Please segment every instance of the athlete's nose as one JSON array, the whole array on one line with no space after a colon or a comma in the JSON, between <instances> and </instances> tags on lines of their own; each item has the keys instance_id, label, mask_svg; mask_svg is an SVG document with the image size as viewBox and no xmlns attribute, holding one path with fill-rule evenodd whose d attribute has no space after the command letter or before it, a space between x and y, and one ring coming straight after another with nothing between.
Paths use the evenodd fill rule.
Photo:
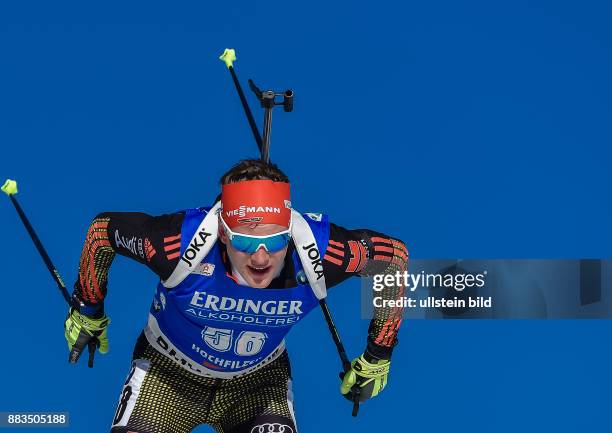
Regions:
<instances>
[{"instance_id":1,"label":"athlete's nose","mask_svg":"<svg viewBox=\"0 0 612 433\"><path fill-rule=\"evenodd\" d=\"M256 252L251 255L251 261L253 265L258 266L265 266L268 264L269 260L269 254L262 245Z\"/></svg>"}]
</instances>

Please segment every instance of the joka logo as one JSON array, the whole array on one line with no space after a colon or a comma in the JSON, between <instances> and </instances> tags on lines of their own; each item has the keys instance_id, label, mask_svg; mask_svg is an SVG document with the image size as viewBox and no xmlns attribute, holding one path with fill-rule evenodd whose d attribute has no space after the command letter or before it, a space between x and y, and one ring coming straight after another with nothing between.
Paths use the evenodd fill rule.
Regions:
<instances>
[{"instance_id":1,"label":"joka logo","mask_svg":"<svg viewBox=\"0 0 612 433\"><path fill-rule=\"evenodd\" d=\"M259 425L257 425L252 428L250 433L293 433L294 431L289 425L277 423L266 423Z\"/></svg>"},{"instance_id":2,"label":"joka logo","mask_svg":"<svg viewBox=\"0 0 612 433\"><path fill-rule=\"evenodd\" d=\"M181 258L181 260L187 263L190 268L193 266L192 261L197 255L200 250L206 243L207 238L212 235L204 230L200 230L197 235L193 238L188 247Z\"/></svg>"},{"instance_id":3,"label":"joka logo","mask_svg":"<svg viewBox=\"0 0 612 433\"><path fill-rule=\"evenodd\" d=\"M257 212L266 213L276 213L281 214L281 209L277 207L265 206L248 206L242 205L237 209L231 210L225 212L227 217L241 217L241 218L245 217L247 213L259 213Z\"/></svg>"},{"instance_id":4,"label":"joka logo","mask_svg":"<svg viewBox=\"0 0 612 433\"><path fill-rule=\"evenodd\" d=\"M321 279L324 276L323 271L323 265L321 260L319 251L315 243L311 244L302 248L307 251L308 256L311 261L311 265L313 269L317 276L317 280Z\"/></svg>"}]
</instances>

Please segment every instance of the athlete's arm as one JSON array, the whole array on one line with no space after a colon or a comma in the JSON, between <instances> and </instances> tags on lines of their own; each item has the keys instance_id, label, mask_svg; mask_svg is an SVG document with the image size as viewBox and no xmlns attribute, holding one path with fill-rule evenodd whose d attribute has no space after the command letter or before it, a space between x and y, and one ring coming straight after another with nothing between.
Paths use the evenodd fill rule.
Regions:
<instances>
[{"instance_id":1,"label":"athlete's arm","mask_svg":"<svg viewBox=\"0 0 612 433\"><path fill-rule=\"evenodd\" d=\"M73 299L76 306L80 306L80 312L92 317L100 317L104 314L103 303L107 290L108 272L116 254L123 255L146 265L162 279L168 278L179 259L181 236L181 226L184 215L180 213L158 216L152 216L142 213L106 212L95 217L89 227L79 263L78 278L74 286Z\"/></svg>"},{"instance_id":2,"label":"athlete's arm","mask_svg":"<svg viewBox=\"0 0 612 433\"><path fill-rule=\"evenodd\" d=\"M408 252L404 243L396 239L380 233L365 229L348 230L334 224L330 224L330 240L324 256L323 264L324 273L328 287L336 285L352 276L371 276L375 274L394 274L398 272L402 273L407 270ZM397 341L397 335L402 319L403 308L399 307L374 308L374 316L370 323L368 331L367 351L381 359L388 359ZM404 296L404 287L400 285L386 288L375 294L386 300L399 299Z\"/></svg>"}]
</instances>

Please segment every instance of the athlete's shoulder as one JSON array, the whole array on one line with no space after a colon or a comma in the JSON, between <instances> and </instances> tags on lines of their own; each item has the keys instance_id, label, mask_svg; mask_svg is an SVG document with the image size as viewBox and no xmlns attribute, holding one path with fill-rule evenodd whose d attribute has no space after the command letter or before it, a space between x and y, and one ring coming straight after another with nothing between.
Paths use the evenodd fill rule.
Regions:
<instances>
[{"instance_id":1,"label":"athlete's shoulder","mask_svg":"<svg viewBox=\"0 0 612 433\"><path fill-rule=\"evenodd\" d=\"M343 281L351 275L370 275L383 272L392 264L402 269L406 268L408 257L408 252L404 243L400 240L380 232L362 228L356 229L348 229L334 223L330 223L329 233L329 242L323 258L326 279L330 281L330 287Z\"/></svg>"},{"instance_id":2,"label":"athlete's shoulder","mask_svg":"<svg viewBox=\"0 0 612 433\"><path fill-rule=\"evenodd\" d=\"M300 216L314 235L320 245L324 248L327 244L329 237L329 220L328 215L321 213L309 212L299 213ZM300 231L301 224L300 224L295 221L292 221L294 235Z\"/></svg>"}]
</instances>

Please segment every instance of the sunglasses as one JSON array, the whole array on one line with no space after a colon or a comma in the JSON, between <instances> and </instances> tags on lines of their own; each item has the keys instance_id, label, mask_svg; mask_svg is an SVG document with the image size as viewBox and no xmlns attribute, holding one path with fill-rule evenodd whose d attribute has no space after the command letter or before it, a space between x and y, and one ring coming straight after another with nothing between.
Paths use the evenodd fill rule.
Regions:
<instances>
[{"instance_id":1,"label":"sunglasses","mask_svg":"<svg viewBox=\"0 0 612 433\"><path fill-rule=\"evenodd\" d=\"M259 248L262 247L269 253L274 253L279 251L287 246L291 237L291 227L292 223L290 220L290 225L288 229L284 231L270 235L264 236L254 236L233 232L227 225L222 216L220 217L225 231L233 247L237 250L244 253L252 254L256 253Z\"/></svg>"}]
</instances>

